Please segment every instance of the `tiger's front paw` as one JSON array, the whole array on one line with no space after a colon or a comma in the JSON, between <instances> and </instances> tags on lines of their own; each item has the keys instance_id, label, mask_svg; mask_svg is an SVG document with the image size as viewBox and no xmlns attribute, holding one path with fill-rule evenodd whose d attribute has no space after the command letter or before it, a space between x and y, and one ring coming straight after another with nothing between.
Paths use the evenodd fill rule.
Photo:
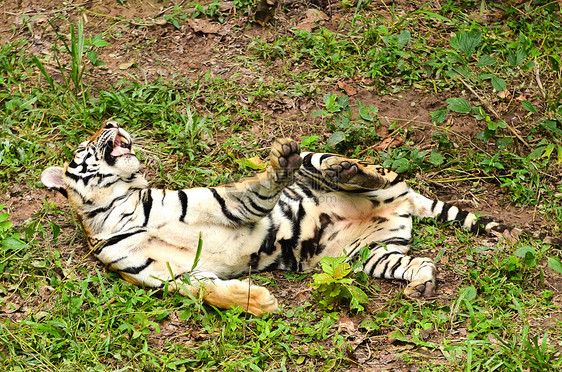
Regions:
<instances>
[{"instance_id":1,"label":"tiger's front paw","mask_svg":"<svg viewBox=\"0 0 562 372\"><path fill-rule=\"evenodd\" d=\"M290 139L284 138L276 139L272 145L270 158L272 167L276 169L292 171L299 169L302 163L302 159L300 156L300 147L298 143Z\"/></svg>"},{"instance_id":2,"label":"tiger's front paw","mask_svg":"<svg viewBox=\"0 0 562 372\"><path fill-rule=\"evenodd\" d=\"M425 282L412 282L408 284L404 291L405 295L411 298L419 299L424 298L430 298L435 296L435 280L429 280Z\"/></svg>"}]
</instances>

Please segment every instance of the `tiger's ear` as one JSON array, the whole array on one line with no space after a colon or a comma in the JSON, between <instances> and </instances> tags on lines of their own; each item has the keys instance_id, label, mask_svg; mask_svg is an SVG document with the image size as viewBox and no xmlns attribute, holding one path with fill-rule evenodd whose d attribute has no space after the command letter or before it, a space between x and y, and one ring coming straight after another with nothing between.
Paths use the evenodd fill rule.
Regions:
<instances>
[{"instance_id":1,"label":"tiger's ear","mask_svg":"<svg viewBox=\"0 0 562 372\"><path fill-rule=\"evenodd\" d=\"M67 194L65 186L63 176L64 178L64 169L60 167L49 167L43 171L41 176L41 180L45 186L51 189L58 191L67 198Z\"/></svg>"}]
</instances>

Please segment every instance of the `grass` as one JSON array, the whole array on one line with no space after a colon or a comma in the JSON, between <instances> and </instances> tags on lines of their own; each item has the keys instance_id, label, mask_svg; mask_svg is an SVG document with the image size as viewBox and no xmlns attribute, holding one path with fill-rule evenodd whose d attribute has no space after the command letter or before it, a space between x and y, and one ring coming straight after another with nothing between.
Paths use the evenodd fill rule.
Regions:
<instances>
[{"instance_id":1,"label":"grass","mask_svg":"<svg viewBox=\"0 0 562 372\"><path fill-rule=\"evenodd\" d=\"M53 18L41 29L28 19L17 37L0 40L0 192L23 207L26 195L38 195L40 170L69 159L77 144L108 117L121 122L140 139L139 153L155 185L175 188L220 184L254 172L249 167L265 156L269 136L294 134L314 151L335 151L376 161L411 176L413 186L431 192L453 184L475 200L499 197L498 209L515 204L538 213L552 235L562 234L562 185L558 182L562 155L561 51L559 4L542 2L506 6L490 2L442 1L438 5L413 2L416 10L361 0L358 4L343 2L336 8L340 19L306 32L271 26L237 45L242 53L219 55L222 63L235 69L231 77L206 70L196 78L124 79L100 85L100 65L110 62L106 48L118 54L120 45L136 46L123 36L133 30L152 32L149 26L139 26L74 8L69 19ZM0 360L7 370L345 370L359 368L443 370L554 371L562 367L562 321L560 317L560 251L533 239L492 242L456 230L418 223L414 243L416 254L435 257L440 271L440 297L427 303L407 300L400 293L400 284L331 275L331 282L312 296L310 284L323 273L264 274L254 278L278 292L284 311L259 319L236 310L221 311L202 305L199 299L157 293L125 283L88 256L78 224L69 209L44 199L40 209L15 226L10 220L19 210L0 214ZM377 106L335 86L336 80L381 95L412 91L419 96L441 96L440 103L431 107L430 120L383 123ZM236 16L220 11L216 3L207 8L187 3L164 14L171 33L179 31L189 18L205 16L219 24L235 22L237 32L244 33L249 2L238 1ZM40 34L52 43L50 53L32 55L28 36ZM454 124L460 121L480 129L474 134L460 134ZM97 29L75 20L78 13L100 21ZM385 149L374 146L388 138L400 138L400 144ZM332 300L340 285L347 289L346 296Z\"/></svg>"}]
</instances>

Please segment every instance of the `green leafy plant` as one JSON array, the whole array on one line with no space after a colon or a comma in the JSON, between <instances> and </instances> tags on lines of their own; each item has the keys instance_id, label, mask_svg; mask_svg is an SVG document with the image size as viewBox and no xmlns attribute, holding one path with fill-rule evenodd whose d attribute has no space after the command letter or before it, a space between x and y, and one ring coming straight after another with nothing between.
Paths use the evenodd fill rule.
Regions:
<instances>
[{"instance_id":1,"label":"green leafy plant","mask_svg":"<svg viewBox=\"0 0 562 372\"><path fill-rule=\"evenodd\" d=\"M319 111L314 111L313 116L319 116L327 118L326 126L333 131L327 141L327 149L332 151L336 150L343 151L347 149L353 148L358 144L362 144L366 142L371 141L378 137L376 130L379 123L378 116L378 108L372 105L363 105L360 101L356 101L358 108L358 115L354 115L353 109L349 106L349 98L347 95L339 96L335 94L326 94L323 99L325 108Z\"/></svg>"},{"instance_id":2,"label":"green leafy plant","mask_svg":"<svg viewBox=\"0 0 562 372\"><path fill-rule=\"evenodd\" d=\"M368 297L363 290L354 284L354 279L348 276L352 270L351 265L346 261L346 257L323 257L320 262L323 272L313 275L314 282L310 285L318 290L319 294L319 304L328 309L333 309L335 303L340 303L344 301L349 304L351 309L359 312L364 310L363 304L368 303Z\"/></svg>"}]
</instances>

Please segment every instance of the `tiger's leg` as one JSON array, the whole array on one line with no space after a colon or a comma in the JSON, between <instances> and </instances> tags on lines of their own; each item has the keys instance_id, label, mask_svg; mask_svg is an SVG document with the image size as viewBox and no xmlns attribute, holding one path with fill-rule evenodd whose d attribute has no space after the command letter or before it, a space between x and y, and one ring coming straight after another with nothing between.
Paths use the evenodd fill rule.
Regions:
<instances>
[{"instance_id":1,"label":"tiger's leg","mask_svg":"<svg viewBox=\"0 0 562 372\"><path fill-rule=\"evenodd\" d=\"M188 292L195 296L202 295L203 301L207 304L218 308L227 309L235 307L240 307L245 311L258 316L262 316L266 313L278 310L278 304L276 298L264 287L253 285L247 280L241 281L236 279L230 280L222 280L217 278L211 273L206 274L202 273L190 278L190 284L182 282L170 282L171 289L176 289L183 295L188 295Z\"/></svg>"},{"instance_id":2,"label":"tiger's leg","mask_svg":"<svg viewBox=\"0 0 562 372\"><path fill-rule=\"evenodd\" d=\"M432 260L428 258L416 258L403 254L407 250L407 246L389 244L384 246L372 243L371 254L365 263L363 268L366 273L373 277L380 278L404 280L409 282L404 291L407 296L416 298L423 297L429 297L434 296L436 267Z\"/></svg>"},{"instance_id":3,"label":"tiger's leg","mask_svg":"<svg viewBox=\"0 0 562 372\"><path fill-rule=\"evenodd\" d=\"M303 153L303 165L301 173L313 182L319 183L322 188L334 190L346 190L351 191L366 190L364 191L383 189L400 181L399 177L395 172L389 171L380 166L369 164L365 162L332 154L312 153Z\"/></svg>"},{"instance_id":4,"label":"tiger's leg","mask_svg":"<svg viewBox=\"0 0 562 372\"><path fill-rule=\"evenodd\" d=\"M192 199L199 203L202 210L209 212L209 203L205 195L200 196L195 193L210 192L220 207L215 209L219 221L226 220L230 223L239 224L255 222L269 214L279 199L282 190L294 181L293 174L301 167L300 147L295 141L288 139L278 139L272 144L270 158L271 166L264 171L252 177L244 178L238 182L205 189L207 191L195 190L197 191L186 190L187 197L194 195Z\"/></svg>"}]
</instances>

